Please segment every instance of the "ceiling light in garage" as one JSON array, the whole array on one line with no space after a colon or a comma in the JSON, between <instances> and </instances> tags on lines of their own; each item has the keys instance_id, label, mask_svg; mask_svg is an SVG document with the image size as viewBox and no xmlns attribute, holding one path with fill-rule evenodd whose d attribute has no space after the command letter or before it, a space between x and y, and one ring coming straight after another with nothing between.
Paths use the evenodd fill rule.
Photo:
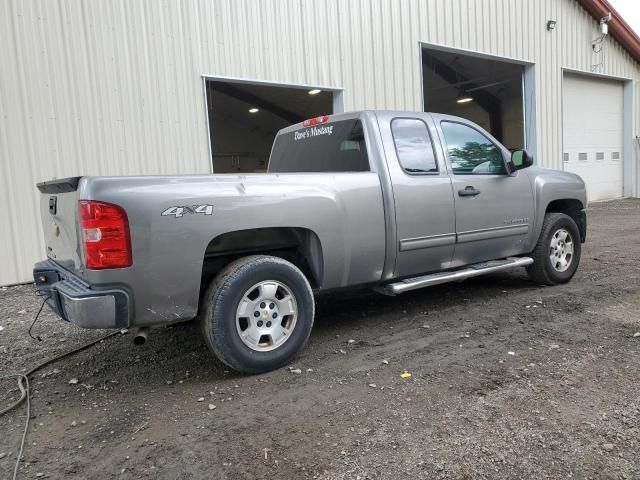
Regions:
<instances>
[{"instance_id":1,"label":"ceiling light in garage","mask_svg":"<svg viewBox=\"0 0 640 480\"><path fill-rule=\"evenodd\" d=\"M459 97L458 97L456 101L458 104L462 104L467 103L473 101L473 98L467 95L463 95Z\"/></svg>"},{"instance_id":2,"label":"ceiling light in garage","mask_svg":"<svg viewBox=\"0 0 640 480\"><path fill-rule=\"evenodd\" d=\"M259 109L255 107L254 107L250 109L249 108L249 113L255 114L255 113L259 112Z\"/></svg>"},{"instance_id":3,"label":"ceiling light in garage","mask_svg":"<svg viewBox=\"0 0 640 480\"><path fill-rule=\"evenodd\" d=\"M309 93L307 94L311 95L315 95L321 92L321 90L319 89L313 89L307 92Z\"/></svg>"}]
</instances>

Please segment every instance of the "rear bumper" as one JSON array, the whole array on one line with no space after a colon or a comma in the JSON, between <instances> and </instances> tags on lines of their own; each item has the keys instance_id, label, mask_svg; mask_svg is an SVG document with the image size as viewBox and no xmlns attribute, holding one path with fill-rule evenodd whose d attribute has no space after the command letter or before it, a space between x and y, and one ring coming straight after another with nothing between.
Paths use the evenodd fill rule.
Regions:
<instances>
[{"instance_id":1,"label":"rear bumper","mask_svg":"<svg viewBox=\"0 0 640 480\"><path fill-rule=\"evenodd\" d=\"M64 269L50 259L35 264L33 271L36 289L39 295L48 297L46 301L50 308L64 320L84 328L125 328L129 326L129 295L123 289L96 289L77 276Z\"/></svg>"}]
</instances>

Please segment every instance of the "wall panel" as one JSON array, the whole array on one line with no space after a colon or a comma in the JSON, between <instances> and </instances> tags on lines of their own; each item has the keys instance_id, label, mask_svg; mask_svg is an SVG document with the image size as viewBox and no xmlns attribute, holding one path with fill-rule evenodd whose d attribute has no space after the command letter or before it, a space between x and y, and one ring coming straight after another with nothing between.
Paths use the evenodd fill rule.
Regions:
<instances>
[{"instance_id":1,"label":"wall panel","mask_svg":"<svg viewBox=\"0 0 640 480\"><path fill-rule=\"evenodd\" d=\"M29 280L31 265L44 256L36 204L34 182L73 175L101 175L207 173L210 167L201 74L344 87L345 109L422 109L422 93L418 43L422 41L536 62L538 151L540 164L561 169L561 68L590 71L594 58L590 41L597 37L597 22L573 0L234 0L95 1L3 0L0 4L0 164L1 181L0 238L0 285ZM614 40L608 39L602 74L634 79L633 133L637 133L640 110L639 65ZM546 32L546 20L557 20L557 30Z\"/></svg>"}]
</instances>

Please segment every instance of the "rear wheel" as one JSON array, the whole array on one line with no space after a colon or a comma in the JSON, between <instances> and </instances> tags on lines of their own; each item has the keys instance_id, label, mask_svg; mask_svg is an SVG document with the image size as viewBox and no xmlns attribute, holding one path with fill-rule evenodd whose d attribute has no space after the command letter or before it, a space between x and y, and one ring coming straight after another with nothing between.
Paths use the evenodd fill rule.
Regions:
<instances>
[{"instance_id":1,"label":"rear wheel","mask_svg":"<svg viewBox=\"0 0 640 480\"><path fill-rule=\"evenodd\" d=\"M237 260L221 272L211 284L203 300L204 306L201 318L203 335L208 346L221 361L235 370L245 373L259 373L275 369L289 362L307 341L312 328L314 316L314 300L310 285L302 272L292 264L278 257L264 256L252 256Z\"/></svg>"},{"instance_id":2,"label":"rear wheel","mask_svg":"<svg viewBox=\"0 0 640 480\"><path fill-rule=\"evenodd\" d=\"M567 215L560 213L547 213L545 217L541 233L535 249L532 254L534 263L527 268L530 278L539 283L549 285L569 282L577 270L581 254L581 244L579 230L574 220Z\"/></svg>"}]
</instances>

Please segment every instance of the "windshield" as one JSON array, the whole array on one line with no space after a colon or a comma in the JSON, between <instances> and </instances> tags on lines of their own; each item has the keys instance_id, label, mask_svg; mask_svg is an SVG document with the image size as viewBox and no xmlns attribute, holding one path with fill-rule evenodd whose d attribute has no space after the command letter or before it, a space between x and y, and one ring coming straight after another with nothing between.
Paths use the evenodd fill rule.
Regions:
<instances>
[{"instance_id":1,"label":"windshield","mask_svg":"<svg viewBox=\"0 0 640 480\"><path fill-rule=\"evenodd\" d=\"M369 165L361 120L356 119L350 119L300 128L277 136L272 151L268 167L268 172L354 172L369 171Z\"/></svg>"}]
</instances>

